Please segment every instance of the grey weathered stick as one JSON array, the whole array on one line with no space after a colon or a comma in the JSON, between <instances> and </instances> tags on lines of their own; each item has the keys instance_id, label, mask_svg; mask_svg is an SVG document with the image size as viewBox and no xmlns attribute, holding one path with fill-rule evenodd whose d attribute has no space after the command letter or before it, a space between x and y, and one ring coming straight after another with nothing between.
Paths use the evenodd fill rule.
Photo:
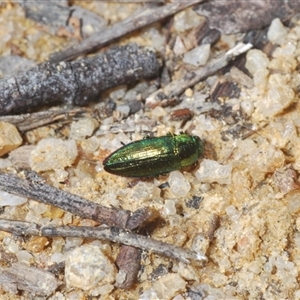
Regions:
<instances>
[{"instance_id":1,"label":"grey weathered stick","mask_svg":"<svg viewBox=\"0 0 300 300\"><path fill-rule=\"evenodd\" d=\"M40 226L34 223L19 221L0 219L0 230L6 231L21 235L31 235L51 237L51 236L74 237L89 238L102 239L124 244L156 253L165 256L177 259L188 264L191 260L206 261L206 257L203 255L171 244L165 243L134 233L115 227L107 227L69 226L56 227L44 226Z\"/></svg>"},{"instance_id":2,"label":"grey weathered stick","mask_svg":"<svg viewBox=\"0 0 300 300\"><path fill-rule=\"evenodd\" d=\"M34 129L54 122L59 121L65 120L71 117L75 117L77 115L81 115L89 109L85 108L74 108L72 109L66 109L51 111L44 111L40 112L17 115L0 116L0 121L7 122L15 125L18 129L18 130L22 132Z\"/></svg>"},{"instance_id":3,"label":"grey weathered stick","mask_svg":"<svg viewBox=\"0 0 300 300\"><path fill-rule=\"evenodd\" d=\"M49 296L54 293L57 288L62 282L56 279L53 274L40 268L32 267L19 262L13 263L9 268L0 267L0 285L7 291L14 294L18 294L18 290L24 290L35 295L45 296Z\"/></svg>"},{"instance_id":4,"label":"grey weathered stick","mask_svg":"<svg viewBox=\"0 0 300 300\"><path fill-rule=\"evenodd\" d=\"M170 83L163 88L158 90L152 94L146 99L146 103L149 107L157 104L162 100L180 96L186 89L193 86L199 82L214 74L218 71L224 67L235 57L239 55L248 51L252 46L251 44L239 44L220 57L210 61L207 65L196 70L187 72L179 79Z\"/></svg>"},{"instance_id":5,"label":"grey weathered stick","mask_svg":"<svg viewBox=\"0 0 300 300\"><path fill-rule=\"evenodd\" d=\"M25 72L10 78L5 78L0 80L0 115L12 114L26 112L31 108L38 106L40 107L48 104L59 103L82 106L92 101L99 100L100 92L124 84L131 84L141 79L148 79L158 76L159 66L155 53L148 49L143 50L135 44L130 44L125 46L113 48L102 54L71 62L64 62L56 63L44 62Z\"/></svg>"},{"instance_id":6,"label":"grey weathered stick","mask_svg":"<svg viewBox=\"0 0 300 300\"><path fill-rule=\"evenodd\" d=\"M50 61L53 62L66 61L71 60L79 56L99 49L110 42L127 34L134 31L151 24L170 16L178 12L198 3L205 1L206 0L200 0L198 1L180 1L176 3L171 3L161 6L150 8L143 9L129 18L125 20L115 24L101 33L96 33L84 40L79 44L53 54L50 57Z\"/></svg>"},{"instance_id":7,"label":"grey weathered stick","mask_svg":"<svg viewBox=\"0 0 300 300\"><path fill-rule=\"evenodd\" d=\"M34 199L41 202L55 206L75 214L83 218L89 218L108 225L118 226L125 229L127 222L131 212L115 208L109 208L98 204L75 195L46 184L43 178L36 173L28 170L26 173L27 179L22 179L15 175L0 172L0 189L10 193Z\"/></svg>"}]
</instances>

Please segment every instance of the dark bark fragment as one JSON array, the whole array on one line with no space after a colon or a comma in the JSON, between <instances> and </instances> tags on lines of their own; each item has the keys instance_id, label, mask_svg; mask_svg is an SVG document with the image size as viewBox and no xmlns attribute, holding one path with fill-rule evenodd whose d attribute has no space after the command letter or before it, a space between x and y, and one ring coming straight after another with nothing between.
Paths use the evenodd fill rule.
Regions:
<instances>
[{"instance_id":1,"label":"dark bark fragment","mask_svg":"<svg viewBox=\"0 0 300 300\"><path fill-rule=\"evenodd\" d=\"M223 1L215 0L211 0L207 2L196 6L194 10L201 15L206 16L209 20L209 24L211 28L215 28L219 30L224 34L230 34L249 31L247 30L260 29L269 25L274 18L279 18L284 21L289 19L298 12L300 12L300 4L299 0L266 0L262 1L252 0L247 1L239 0Z\"/></svg>"},{"instance_id":2,"label":"dark bark fragment","mask_svg":"<svg viewBox=\"0 0 300 300\"><path fill-rule=\"evenodd\" d=\"M138 272L140 268L141 250L141 249L123 245L117 258L116 263L119 269L119 274L121 274L125 277L123 282L118 282L117 284L117 288L128 289L134 284L137 277Z\"/></svg>"},{"instance_id":3,"label":"dark bark fragment","mask_svg":"<svg viewBox=\"0 0 300 300\"><path fill-rule=\"evenodd\" d=\"M99 98L100 92L124 84L131 84L141 79L149 79L158 75L159 65L155 53L149 50L143 50L133 43L125 46L113 48L105 53L95 56L72 62L66 62L56 63L44 62L24 73L21 73L13 77L0 80L0 115L4 115L25 112L31 108L52 103L65 103L71 105L85 105Z\"/></svg>"}]
</instances>

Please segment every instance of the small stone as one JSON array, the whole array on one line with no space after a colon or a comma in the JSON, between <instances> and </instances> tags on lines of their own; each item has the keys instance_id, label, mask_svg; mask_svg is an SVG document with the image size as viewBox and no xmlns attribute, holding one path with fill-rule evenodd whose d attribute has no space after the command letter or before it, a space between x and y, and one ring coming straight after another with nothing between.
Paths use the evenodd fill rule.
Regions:
<instances>
[{"instance_id":1,"label":"small stone","mask_svg":"<svg viewBox=\"0 0 300 300\"><path fill-rule=\"evenodd\" d=\"M288 206L287 204L287 206L289 213L293 214L297 214L300 210L300 193L297 191L294 192L287 195Z\"/></svg>"},{"instance_id":2,"label":"small stone","mask_svg":"<svg viewBox=\"0 0 300 300\"><path fill-rule=\"evenodd\" d=\"M15 149L22 144L22 139L18 131L15 126L9 123L5 122L0 122L0 156L2 156L7 153Z\"/></svg>"},{"instance_id":3,"label":"small stone","mask_svg":"<svg viewBox=\"0 0 300 300\"><path fill-rule=\"evenodd\" d=\"M197 67L202 66L206 64L209 58L210 54L210 44L204 44L202 45L197 47L186 53L183 58L183 62L189 64L193 65Z\"/></svg>"},{"instance_id":4,"label":"small stone","mask_svg":"<svg viewBox=\"0 0 300 300\"><path fill-rule=\"evenodd\" d=\"M85 300L87 299L85 295L82 291L74 291L67 293L63 299L72 300Z\"/></svg>"},{"instance_id":5,"label":"small stone","mask_svg":"<svg viewBox=\"0 0 300 300\"><path fill-rule=\"evenodd\" d=\"M13 194L8 193L0 190L0 206L14 206L21 205L27 202L27 198L18 196Z\"/></svg>"},{"instance_id":6,"label":"small stone","mask_svg":"<svg viewBox=\"0 0 300 300\"><path fill-rule=\"evenodd\" d=\"M81 146L83 151L87 153L92 153L96 151L99 147L100 146L100 142L98 138L94 136L92 136L92 137L85 140L81 142Z\"/></svg>"},{"instance_id":7,"label":"small stone","mask_svg":"<svg viewBox=\"0 0 300 300\"><path fill-rule=\"evenodd\" d=\"M266 174L275 172L279 168L283 166L285 162L285 156L282 151L267 143L262 143L257 149L253 150L249 156L248 161L250 162L249 166L249 170L252 177L257 183L265 178Z\"/></svg>"},{"instance_id":8,"label":"small stone","mask_svg":"<svg viewBox=\"0 0 300 300\"><path fill-rule=\"evenodd\" d=\"M187 52L187 51L180 37L178 35L175 40L174 46L173 49L175 55L178 56L179 56Z\"/></svg>"},{"instance_id":9,"label":"small stone","mask_svg":"<svg viewBox=\"0 0 300 300\"><path fill-rule=\"evenodd\" d=\"M246 99L241 102L241 108L244 113L248 116L251 116L254 110L254 106L252 102L251 101Z\"/></svg>"},{"instance_id":10,"label":"small stone","mask_svg":"<svg viewBox=\"0 0 300 300\"><path fill-rule=\"evenodd\" d=\"M258 112L267 117L271 117L276 115L280 113L291 104L294 102L295 94L293 90L288 84L286 76L279 74L272 74L269 76L268 87L268 91L266 96L258 102L257 107Z\"/></svg>"},{"instance_id":11,"label":"small stone","mask_svg":"<svg viewBox=\"0 0 300 300\"><path fill-rule=\"evenodd\" d=\"M77 148L76 144L74 140L70 140L64 141L59 139L51 138L47 138L49 139L44 139L39 142L35 149L31 152L30 159L30 165L33 170L38 171L43 171L59 169L63 169L64 167L71 166L75 160L77 156Z\"/></svg>"},{"instance_id":12,"label":"small stone","mask_svg":"<svg viewBox=\"0 0 300 300\"><path fill-rule=\"evenodd\" d=\"M172 215L176 214L176 212L175 201L173 200L165 200L165 204L164 209L166 215Z\"/></svg>"},{"instance_id":13,"label":"small stone","mask_svg":"<svg viewBox=\"0 0 300 300\"><path fill-rule=\"evenodd\" d=\"M128 105L119 105L116 107L116 111L118 111L122 116L123 117L127 117L129 115L130 111L130 106Z\"/></svg>"},{"instance_id":14,"label":"small stone","mask_svg":"<svg viewBox=\"0 0 300 300\"><path fill-rule=\"evenodd\" d=\"M9 153L9 158L15 167L27 169L30 169L29 160L31 153L35 148L35 146L33 145L24 145L14 150Z\"/></svg>"},{"instance_id":15,"label":"small stone","mask_svg":"<svg viewBox=\"0 0 300 300\"><path fill-rule=\"evenodd\" d=\"M287 30L284 26L279 18L277 18L273 20L270 26L268 31L267 36L270 42L274 44L279 44L279 45L283 44L287 35Z\"/></svg>"},{"instance_id":16,"label":"small stone","mask_svg":"<svg viewBox=\"0 0 300 300\"><path fill-rule=\"evenodd\" d=\"M184 96L191 98L193 95L193 90L191 88L187 88L189 89L186 89L184 94L186 95Z\"/></svg>"},{"instance_id":17,"label":"small stone","mask_svg":"<svg viewBox=\"0 0 300 300\"><path fill-rule=\"evenodd\" d=\"M98 287L94 288L96 289L91 290L89 294L92 296L96 297L100 295L103 296L110 294L114 288L114 285L110 284L105 284L105 285Z\"/></svg>"},{"instance_id":18,"label":"small stone","mask_svg":"<svg viewBox=\"0 0 300 300\"><path fill-rule=\"evenodd\" d=\"M34 253L38 253L42 251L48 243L48 241L46 237L39 237L38 236L30 238L30 240L23 244L23 248L29 251Z\"/></svg>"},{"instance_id":19,"label":"small stone","mask_svg":"<svg viewBox=\"0 0 300 300\"><path fill-rule=\"evenodd\" d=\"M82 238L76 237L67 237L65 241L65 250L69 250L73 248L79 247L82 244L83 240Z\"/></svg>"},{"instance_id":20,"label":"small stone","mask_svg":"<svg viewBox=\"0 0 300 300\"><path fill-rule=\"evenodd\" d=\"M0 169L4 169L12 166L12 162L8 159L0 159Z\"/></svg>"},{"instance_id":21,"label":"small stone","mask_svg":"<svg viewBox=\"0 0 300 300\"><path fill-rule=\"evenodd\" d=\"M205 23L205 18L201 16L191 9L187 9L183 11L176 14L174 18L174 27L177 32L184 32L191 29L201 25L204 21Z\"/></svg>"},{"instance_id":22,"label":"small stone","mask_svg":"<svg viewBox=\"0 0 300 300\"><path fill-rule=\"evenodd\" d=\"M166 110L162 107L160 106L156 106L152 111L152 116L154 116L158 118L167 115L167 114Z\"/></svg>"},{"instance_id":23,"label":"small stone","mask_svg":"<svg viewBox=\"0 0 300 300\"><path fill-rule=\"evenodd\" d=\"M274 174L274 183L275 183L282 193L286 194L293 190L297 189L299 186L297 183L297 175L296 171L288 167L283 167L283 168L276 170Z\"/></svg>"},{"instance_id":24,"label":"small stone","mask_svg":"<svg viewBox=\"0 0 300 300\"><path fill-rule=\"evenodd\" d=\"M158 297L158 299L170 299L177 295L178 294L185 291L185 288L187 283L177 274L171 273L173 274L167 274L160 277L157 281L153 283L153 289L156 294Z\"/></svg>"},{"instance_id":25,"label":"small stone","mask_svg":"<svg viewBox=\"0 0 300 300\"><path fill-rule=\"evenodd\" d=\"M70 135L69 135L71 139L80 140L91 136L98 125L98 123L95 119L91 118L83 118L76 122L72 122L70 130Z\"/></svg>"},{"instance_id":26,"label":"small stone","mask_svg":"<svg viewBox=\"0 0 300 300\"><path fill-rule=\"evenodd\" d=\"M127 88L127 86L120 86L116 88L111 92L110 91L109 97L114 101L115 101L119 100L123 98L126 92Z\"/></svg>"},{"instance_id":27,"label":"small stone","mask_svg":"<svg viewBox=\"0 0 300 300\"><path fill-rule=\"evenodd\" d=\"M54 219L58 219L62 218L63 214L64 216L64 211L61 209L57 207L52 206L51 205L43 215L43 217L49 218L53 220Z\"/></svg>"},{"instance_id":28,"label":"small stone","mask_svg":"<svg viewBox=\"0 0 300 300\"><path fill-rule=\"evenodd\" d=\"M94 289L98 287L113 283L115 281L116 273L116 268L105 255L104 255L99 247L91 244L86 244L75 249L69 254L66 260L65 265L65 275L66 281L68 288L74 287L86 290Z\"/></svg>"},{"instance_id":29,"label":"small stone","mask_svg":"<svg viewBox=\"0 0 300 300\"><path fill-rule=\"evenodd\" d=\"M18 260L18 262L23 263L27 265L30 265L33 261L34 263L34 259L33 256L28 252L30 251L25 250L21 250L16 253L16 256Z\"/></svg>"},{"instance_id":30,"label":"small stone","mask_svg":"<svg viewBox=\"0 0 300 300\"><path fill-rule=\"evenodd\" d=\"M204 159L201 164L199 170L197 170L196 175L197 179L201 181L202 182L216 182L220 184L230 184L231 182L232 165L222 165L215 161L207 159Z\"/></svg>"},{"instance_id":31,"label":"small stone","mask_svg":"<svg viewBox=\"0 0 300 300\"><path fill-rule=\"evenodd\" d=\"M191 187L190 183L189 183L180 171L174 171L170 173L168 180L169 185L172 192L176 197L185 197L188 193L190 191Z\"/></svg>"},{"instance_id":32,"label":"small stone","mask_svg":"<svg viewBox=\"0 0 300 300\"><path fill-rule=\"evenodd\" d=\"M248 71L253 75L254 75L262 70L266 69L267 68L269 64L269 60L266 54L260 50L254 49L247 51L246 59L246 63L245 65Z\"/></svg>"}]
</instances>

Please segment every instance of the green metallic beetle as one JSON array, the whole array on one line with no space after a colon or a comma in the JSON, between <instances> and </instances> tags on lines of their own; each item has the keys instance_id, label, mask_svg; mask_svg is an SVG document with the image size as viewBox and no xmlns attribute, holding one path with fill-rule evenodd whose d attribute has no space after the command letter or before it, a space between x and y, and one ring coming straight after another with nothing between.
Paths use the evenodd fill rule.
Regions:
<instances>
[{"instance_id":1,"label":"green metallic beetle","mask_svg":"<svg viewBox=\"0 0 300 300\"><path fill-rule=\"evenodd\" d=\"M203 152L203 144L201 140L198 136L193 136L183 133L182 134L176 135L169 134L161 137L153 137L130 143L122 147L111 154L103 161L104 169L108 172L117 175L128 177L149 177L167 173L176 170L195 164Z\"/></svg>"}]
</instances>

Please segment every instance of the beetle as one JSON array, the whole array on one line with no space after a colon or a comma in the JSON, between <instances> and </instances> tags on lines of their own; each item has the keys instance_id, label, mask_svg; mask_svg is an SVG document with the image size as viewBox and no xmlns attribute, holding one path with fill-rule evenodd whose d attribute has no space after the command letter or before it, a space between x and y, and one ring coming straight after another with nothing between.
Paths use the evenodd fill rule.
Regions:
<instances>
[{"instance_id":1,"label":"beetle","mask_svg":"<svg viewBox=\"0 0 300 300\"><path fill-rule=\"evenodd\" d=\"M111 154L103 161L104 169L106 171L113 174L128 177L149 177L167 173L176 170L195 164L203 152L203 143L199 137L190 135L185 133L182 133L178 135L167 134L169 135L158 137L150 137L130 143L122 147Z\"/></svg>"}]
</instances>

